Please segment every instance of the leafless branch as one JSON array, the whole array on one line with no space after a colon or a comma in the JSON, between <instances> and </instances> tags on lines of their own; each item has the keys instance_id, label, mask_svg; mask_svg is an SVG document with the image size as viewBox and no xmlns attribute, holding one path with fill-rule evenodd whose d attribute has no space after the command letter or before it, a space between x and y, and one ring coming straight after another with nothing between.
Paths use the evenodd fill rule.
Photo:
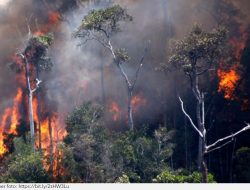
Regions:
<instances>
[{"instance_id":1,"label":"leafless branch","mask_svg":"<svg viewBox=\"0 0 250 190\"><path fill-rule=\"evenodd\" d=\"M232 138L236 136L245 131L250 129L250 124L247 124L247 126L233 134L225 137L218 140L212 144L207 146L206 149L208 150L216 146L220 143L227 140L228 139Z\"/></svg>"},{"instance_id":2,"label":"leafless branch","mask_svg":"<svg viewBox=\"0 0 250 190\"><path fill-rule=\"evenodd\" d=\"M143 66L143 62L146 55L148 51L149 46L148 48L147 46L144 50L144 53L140 60L139 65L139 67L137 68L134 81L132 85L132 89L133 89L137 81L140 71Z\"/></svg>"},{"instance_id":3,"label":"leafless branch","mask_svg":"<svg viewBox=\"0 0 250 190\"><path fill-rule=\"evenodd\" d=\"M185 115L189 120L192 126L198 133L201 138L204 138L203 135L199 130L194 123L192 119L187 113L184 108L184 104L180 96L178 97L181 104L181 106L182 110Z\"/></svg>"},{"instance_id":4,"label":"leafless branch","mask_svg":"<svg viewBox=\"0 0 250 190\"><path fill-rule=\"evenodd\" d=\"M122 75L126 81L128 88L132 88L132 86L129 80L127 75L124 70L121 64L119 63L117 63L117 65Z\"/></svg>"},{"instance_id":5,"label":"leafless branch","mask_svg":"<svg viewBox=\"0 0 250 190\"><path fill-rule=\"evenodd\" d=\"M114 60L116 60L116 56L112 45L110 40L108 40L108 46L113 56Z\"/></svg>"},{"instance_id":6,"label":"leafless branch","mask_svg":"<svg viewBox=\"0 0 250 190\"><path fill-rule=\"evenodd\" d=\"M23 53L17 53L15 54L19 56L23 59L25 59L25 55L24 57Z\"/></svg>"},{"instance_id":7,"label":"leafless branch","mask_svg":"<svg viewBox=\"0 0 250 190\"><path fill-rule=\"evenodd\" d=\"M233 141L233 139L221 145L220 146L205 152L206 154L209 153L213 152L214 151L222 148L227 145Z\"/></svg>"},{"instance_id":8,"label":"leafless branch","mask_svg":"<svg viewBox=\"0 0 250 190\"><path fill-rule=\"evenodd\" d=\"M36 78L36 87L30 91L32 92L30 93L34 93L40 86L39 86L42 81Z\"/></svg>"}]
</instances>

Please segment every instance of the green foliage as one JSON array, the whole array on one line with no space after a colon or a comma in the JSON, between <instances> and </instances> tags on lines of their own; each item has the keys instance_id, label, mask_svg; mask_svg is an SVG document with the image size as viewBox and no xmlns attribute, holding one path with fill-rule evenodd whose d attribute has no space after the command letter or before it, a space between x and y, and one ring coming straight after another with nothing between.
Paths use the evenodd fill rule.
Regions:
<instances>
[{"instance_id":1,"label":"green foliage","mask_svg":"<svg viewBox=\"0 0 250 190\"><path fill-rule=\"evenodd\" d=\"M179 69L179 68L183 69L187 73L191 73L196 66L203 67L208 68L209 66L217 64L222 53L223 49L222 49L226 39L227 31L223 28L218 28L211 32L205 32L199 25L195 25L189 35L182 40L176 41L172 50L172 53L169 59L169 63L163 67L167 68L175 68Z\"/></svg>"},{"instance_id":2,"label":"green foliage","mask_svg":"<svg viewBox=\"0 0 250 190\"><path fill-rule=\"evenodd\" d=\"M77 162L74 159L73 151L73 147L67 146L66 147L65 143L61 143L58 148L60 152L63 152L61 160L61 167L63 167L64 171L65 171L63 175L59 177L61 182L80 182L81 180L79 174Z\"/></svg>"},{"instance_id":3,"label":"green foliage","mask_svg":"<svg viewBox=\"0 0 250 190\"><path fill-rule=\"evenodd\" d=\"M118 177L118 179L114 182L117 183L130 183L129 178L126 174L121 175L123 176Z\"/></svg>"},{"instance_id":4,"label":"green foliage","mask_svg":"<svg viewBox=\"0 0 250 190\"><path fill-rule=\"evenodd\" d=\"M152 180L156 175L167 167L168 160L172 154L172 149L174 148L170 142L173 134L170 134L167 130L159 129L163 131L161 135L162 135L162 144L159 145L157 140L155 137L151 137L146 134L148 128L141 128L143 129L133 132L135 133L127 132L119 135L114 138L113 146L111 147L112 155L111 159L116 165L120 164L123 169L122 171L128 176L131 183L137 182L147 182Z\"/></svg>"},{"instance_id":5,"label":"green foliage","mask_svg":"<svg viewBox=\"0 0 250 190\"><path fill-rule=\"evenodd\" d=\"M7 171L0 176L0 180L1 182L30 183L37 183L41 182L44 183L49 181L49 176L44 168L42 160L42 154L38 152L34 153L31 152L31 149L30 144L26 144L23 140L22 138L15 138L14 141L15 152L8 158L7 163Z\"/></svg>"},{"instance_id":6,"label":"green foliage","mask_svg":"<svg viewBox=\"0 0 250 190\"><path fill-rule=\"evenodd\" d=\"M150 136L147 134L148 128L142 128L136 132L129 131L121 133L109 133L102 125L102 108L89 102L77 108L73 112L66 120L68 136L64 140L65 143L61 145L63 154L62 164L65 171L66 175L62 176L62 180L78 182L129 182L133 183L137 182L148 182L167 167L168 159L172 154L173 150L173 146L170 141L174 133L173 131L168 131L162 128L155 132L156 136Z\"/></svg>"},{"instance_id":7,"label":"green foliage","mask_svg":"<svg viewBox=\"0 0 250 190\"><path fill-rule=\"evenodd\" d=\"M107 138L107 133L106 129L102 126L101 122L102 114L102 107L97 105L94 106L92 103L88 102L82 105L74 110L71 115L67 118L66 123L66 129L68 133L67 137L64 140L65 144L61 146L63 153L62 165L66 172L66 176L61 177L69 181L84 182L104 182L105 176L105 166L103 162L103 158L105 155L105 149Z\"/></svg>"},{"instance_id":8,"label":"green foliage","mask_svg":"<svg viewBox=\"0 0 250 190\"><path fill-rule=\"evenodd\" d=\"M68 135L65 140L68 141L73 141L71 140L80 136L81 134L86 132L94 126L100 125L99 121L103 114L103 108L100 106L93 106L91 102L87 102L82 105L81 106L74 109L71 115L68 116L66 120L66 129L68 133Z\"/></svg>"},{"instance_id":9,"label":"green foliage","mask_svg":"<svg viewBox=\"0 0 250 190\"><path fill-rule=\"evenodd\" d=\"M84 37L90 34L88 31L104 32L108 37L112 32L116 32L119 31L119 22L124 21L132 21L132 16L128 15L126 9L123 8L118 5L114 5L114 6L104 9L97 10L93 10L87 15L86 15L82 21L81 25L78 29L76 33L74 35L77 37Z\"/></svg>"},{"instance_id":10,"label":"green foliage","mask_svg":"<svg viewBox=\"0 0 250 190\"><path fill-rule=\"evenodd\" d=\"M173 130L168 131L167 128L160 127L159 129L155 130L154 135L155 138L157 143L157 149L155 157L157 159L158 165L164 165L168 158L170 158L173 153L173 150L175 146L174 144L170 142L174 135L175 135L175 131Z\"/></svg>"},{"instance_id":11,"label":"green foliage","mask_svg":"<svg viewBox=\"0 0 250 190\"><path fill-rule=\"evenodd\" d=\"M28 44L25 50L25 53L29 61L35 65L39 71L50 71L53 65L50 58L48 56L48 50L49 46L51 46L54 39L52 34L48 34L46 35L35 36L30 39L29 40Z\"/></svg>"},{"instance_id":12,"label":"green foliage","mask_svg":"<svg viewBox=\"0 0 250 190\"><path fill-rule=\"evenodd\" d=\"M10 177L14 179L15 179L16 182L21 183L31 183L44 182L48 182L48 175L43 167L41 155L38 153L31 153L33 154L25 155L20 155L16 157L15 161L10 163L8 171Z\"/></svg>"},{"instance_id":13,"label":"green foliage","mask_svg":"<svg viewBox=\"0 0 250 190\"><path fill-rule=\"evenodd\" d=\"M118 49L116 50L115 51L116 61L119 63L125 62L129 60L130 58L126 50L124 49Z\"/></svg>"},{"instance_id":14,"label":"green foliage","mask_svg":"<svg viewBox=\"0 0 250 190\"><path fill-rule=\"evenodd\" d=\"M202 175L198 172L193 172L192 174L188 175L184 172L182 171L178 171L172 172L168 170L167 170L165 171L164 171L160 174L154 179L153 180L154 183L202 183ZM211 183L215 183L215 181L213 175L209 173L208 176L208 182Z\"/></svg>"},{"instance_id":15,"label":"green foliage","mask_svg":"<svg viewBox=\"0 0 250 190\"><path fill-rule=\"evenodd\" d=\"M237 182L244 183L248 183L250 180L250 168L249 164L250 160L250 148L246 147L243 147L238 150L237 149L235 160L235 176L237 180Z\"/></svg>"},{"instance_id":16,"label":"green foliage","mask_svg":"<svg viewBox=\"0 0 250 190\"><path fill-rule=\"evenodd\" d=\"M46 46L51 46L54 40L53 34L49 33L50 34L40 35L35 37L39 42Z\"/></svg>"},{"instance_id":17,"label":"green foliage","mask_svg":"<svg viewBox=\"0 0 250 190\"><path fill-rule=\"evenodd\" d=\"M50 71L53 65L52 61L51 60L48 55L48 49L52 44L54 39L52 34L47 34L43 35L37 36L32 36L28 41L27 45L25 48L24 52L22 52L26 57L30 64L34 64L38 72L45 71ZM24 63L20 64L21 59L16 57L15 62L10 63L7 65L11 68L10 69L16 72L21 72L19 71L24 70ZM17 60L19 60L18 62L17 64Z\"/></svg>"}]
</instances>

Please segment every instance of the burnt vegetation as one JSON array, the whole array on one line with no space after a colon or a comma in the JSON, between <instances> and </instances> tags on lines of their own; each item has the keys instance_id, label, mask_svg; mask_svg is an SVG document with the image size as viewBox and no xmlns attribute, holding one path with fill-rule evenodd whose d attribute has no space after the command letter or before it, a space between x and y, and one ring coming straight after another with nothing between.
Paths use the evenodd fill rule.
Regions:
<instances>
[{"instance_id":1,"label":"burnt vegetation","mask_svg":"<svg viewBox=\"0 0 250 190\"><path fill-rule=\"evenodd\" d=\"M1 7L0 32L1 45L0 54L1 71L0 90L0 182L15 183L59 182L68 183L217 183L250 182L250 168L248 167L250 158L250 109L249 74L250 54L249 19L244 7L250 7L250 3L233 0L186 1L179 4L172 0L146 0L110 1L100 0L44 1L29 0L16 3L11 1ZM184 18L186 13L195 19ZM16 13L10 14L8 7ZM184 26L183 22L189 23L189 27Z\"/></svg>"}]
</instances>

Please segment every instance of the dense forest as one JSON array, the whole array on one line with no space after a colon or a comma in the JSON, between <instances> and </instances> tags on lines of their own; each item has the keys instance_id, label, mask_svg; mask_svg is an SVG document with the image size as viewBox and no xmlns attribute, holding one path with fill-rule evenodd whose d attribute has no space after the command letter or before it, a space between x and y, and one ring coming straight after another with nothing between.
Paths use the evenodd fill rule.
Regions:
<instances>
[{"instance_id":1,"label":"dense forest","mask_svg":"<svg viewBox=\"0 0 250 190\"><path fill-rule=\"evenodd\" d=\"M83 0L0 0L0 179L1 183L179 183L250 183L250 92L249 88L250 82L250 19L248 12L250 5L249 0Z\"/></svg>"}]
</instances>

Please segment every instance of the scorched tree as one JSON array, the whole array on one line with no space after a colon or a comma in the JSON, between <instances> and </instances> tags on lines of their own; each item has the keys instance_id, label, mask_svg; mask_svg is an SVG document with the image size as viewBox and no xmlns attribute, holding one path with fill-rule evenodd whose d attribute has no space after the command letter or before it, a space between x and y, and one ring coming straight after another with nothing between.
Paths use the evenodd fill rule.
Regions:
<instances>
[{"instance_id":1,"label":"scorched tree","mask_svg":"<svg viewBox=\"0 0 250 190\"><path fill-rule=\"evenodd\" d=\"M20 70L24 70L25 74L26 83L26 87L28 96L29 118L30 125L31 141L33 151L35 151L35 135L34 118L33 107L32 103L33 95L38 89L41 82L42 82L39 78L39 72L43 70L48 70L52 67L52 63L49 57L48 56L48 49L50 45L51 45L53 40L53 36L49 34L50 35L47 35L33 36L30 31L29 33L26 44L23 51L17 52L17 54L21 59L22 64L20 65L19 63L15 63L11 66L16 66ZM31 73L31 67L35 67L36 71L36 73ZM40 142L41 141L41 137L40 136L39 141ZM36 76L35 78L30 76Z\"/></svg>"}]
</instances>

